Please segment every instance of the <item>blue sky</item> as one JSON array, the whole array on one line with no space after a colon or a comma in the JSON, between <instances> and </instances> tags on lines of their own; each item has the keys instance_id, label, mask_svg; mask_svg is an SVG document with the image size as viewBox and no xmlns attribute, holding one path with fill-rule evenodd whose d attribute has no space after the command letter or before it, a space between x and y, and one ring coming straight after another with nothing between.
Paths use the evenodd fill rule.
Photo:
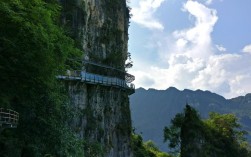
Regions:
<instances>
[{"instance_id":1,"label":"blue sky","mask_svg":"<svg viewBox=\"0 0 251 157\"><path fill-rule=\"evenodd\" d=\"M136 76L135 82L136 87L163 89L173 86L181 90L186 88L196 90L196 89L209 90L224 96L230 98L251 93L251 21L249 16L251 16L251 0L152 0L131 0L128 4L132 9L132 15L129 31L129 51L132 55L134 67L128 71Z\"/></svg>"}]
</instances>

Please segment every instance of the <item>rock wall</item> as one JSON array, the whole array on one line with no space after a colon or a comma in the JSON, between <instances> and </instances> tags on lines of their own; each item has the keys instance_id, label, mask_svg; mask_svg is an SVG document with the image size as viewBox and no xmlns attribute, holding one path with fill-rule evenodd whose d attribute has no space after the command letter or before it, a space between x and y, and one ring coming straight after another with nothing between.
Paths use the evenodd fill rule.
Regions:
<instances>
[{"instance_id":1,"label":"rock wall","mask_svg":"<svg viewBox=\"0 0 251 157\"><path fill-rule=\"evenodd\" d=\"M90 156L90 154L97 154L94 156L117 157L128 157L132 156L130 145L131 127L131 118L130 114L128 93L124 90L119 88L96 85L87 84L79 82L69 81L67 85L71 100L78 114L76 114L71 124L73 129L80 138L87 142L87 148L85 148L85 156ZM70 33L84 53L83 54L84 58L94 62L108 65L124 70L124 65L127 58L128 27L129 19L129 11L126 5L126 0L60 0L63 7L62 16L63 25L68 28Z\"/></svg>"},{"instance_id":2,"label":"rock wall","mask_svg":"<svg viewBox=\"0 0 251 157\"><path fill-rule=\"evenodd\" d=\"M78 43L80 48L84 51L84 57L96 62L103 63L122 69L124 68L124 63L127 58L128 36L129 14L129 10L126 4L126 0L61 0L63 7L63 21L64 25L70 27L71 35L75 38Z\"/></svg>"}]
</instances>

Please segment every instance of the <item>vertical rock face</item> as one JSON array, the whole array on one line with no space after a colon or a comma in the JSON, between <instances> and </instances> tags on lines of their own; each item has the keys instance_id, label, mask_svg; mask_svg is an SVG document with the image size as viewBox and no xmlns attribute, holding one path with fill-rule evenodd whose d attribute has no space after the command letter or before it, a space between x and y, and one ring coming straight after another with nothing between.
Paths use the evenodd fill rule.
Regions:
<instances>
[{"instance_id":1,"label":"vertical rock face","mask_svg":"<svg viewBox=\"0 0 251 157\"><path fill-rule=\"evenodd\" d=\"M126 5L126 0L65 0L61 0L63 7L63 18L64 24L72 28L71 33L77 41L87 57L88 58L93 61L101 63L105 63L112 66L123 69L125 60L127 59L127 48L128 34L129 12L128 8Z\"/></svg>"},{"instance_id":2,"label":"vertical rock face","mask_svg":"<svg viewBox=\"0 0 251 157\"><path fill-rule=\"evenodd\" d=\"M88 142L88 147L84 154L87 156L94 151L97 151L96 156L119 157L128 157L132 156L130 145L131 121L128 93L122 89L113 87L70 81L67 85L73 105L78 113L71 124L73 129L79 137ZM60 0L63 7L62 16L63 24L69 28L70 33L84 53L84 58L93 62L108 65L124 71L124 65L127 58L128 27L129 19L129 11L126 5L126 0Z\"/></svg>"}]
</instances>

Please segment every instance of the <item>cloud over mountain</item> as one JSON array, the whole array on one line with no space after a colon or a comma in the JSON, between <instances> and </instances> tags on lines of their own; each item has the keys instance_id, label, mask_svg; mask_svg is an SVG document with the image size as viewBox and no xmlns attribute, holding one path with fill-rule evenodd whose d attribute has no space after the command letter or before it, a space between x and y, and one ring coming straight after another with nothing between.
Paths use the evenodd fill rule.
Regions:
<instances>
[{"instance_id":1,"label":"cloud over mountain","mask_svg":"<svg viewBox=\"0 0 251 157\"><path fill-rule=\"evenodd\" d=\"M212 33L219 18L216 10L208 7L206 1L205 4L196 1L188 0L190 1L185 1L181 10L189 15L189 18L191 25L187 28L176 30L171 33L165 33L157 34L154 31L150 43L151 44L156 43L155 47L156 55L158 55L160 62L164 62L167 63L162 65L156 64L149 64L148 61L141 63L142 68L137 68L131 72L137 77L135 82L138 87L165 89L171 86L174 86L180 89L186 88L208 90L218 93L228 98L233 97L251 92L251 85L247 82L251 82L251 45L245 46L242 51L246 53L237 52L233 53L228 52L226 48L221 45L218 45L213 42ZM154 7L149 5L154 1L145 1L147 9L143 9L144 4L140 4L142 10L152 10L148 13L152 18L156 9L162 4L163 0L158 2ZM148 81L142 81L147 79Z\"/></svg>"}]
</instances>

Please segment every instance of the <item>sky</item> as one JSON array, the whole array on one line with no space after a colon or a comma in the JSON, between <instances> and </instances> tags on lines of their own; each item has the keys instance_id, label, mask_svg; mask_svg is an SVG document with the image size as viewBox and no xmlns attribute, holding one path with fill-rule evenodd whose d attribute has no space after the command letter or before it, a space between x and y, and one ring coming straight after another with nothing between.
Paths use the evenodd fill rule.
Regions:
<instances>
[{"instance_id":1,"label":"sky","mask_svg":"<svg viewBox=\"0 0 251 157\"><path fill-rule=\"evenodd\" d=\"M170 87L175 87L181 90L186 89L197 90L195 89L207 90L221 95L227 98L231 98L251 93L251 4L251 0L129 0L128 4L131 8L132 15L129 30L129 51L132 57L133 66L128 72L136 76L134 83L137 88L142 87L146 89L151 88L164 90Z\"/></svg>"}]
</instances>

